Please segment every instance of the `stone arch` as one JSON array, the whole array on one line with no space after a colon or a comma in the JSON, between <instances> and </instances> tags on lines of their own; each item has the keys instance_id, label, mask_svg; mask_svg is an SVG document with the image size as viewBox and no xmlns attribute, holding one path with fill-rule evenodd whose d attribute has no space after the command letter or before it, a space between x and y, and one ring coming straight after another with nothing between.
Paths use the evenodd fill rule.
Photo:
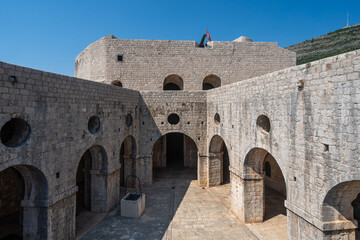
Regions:
<instances>
[{"instance_id":1,"label":"stone arch","mask_svg":"<svg viewBox=\"0 0 360 240\"><path fill-rule=\"evenodd\" d=\"M243 220L248 223L251 222L261 222L278 214L286 215L286 210L284 204L287 192L286 181L282 170L276 159L266 150L262 148L252 148L247 154L244 160L242 178L243 176L243 193L247 193L242 196ZM277 212L270 212L270 204L267 203L269 198L272 203L274 202L274 197L278 206L275 208ZM271 169L270 177L265 175L265 168L267 162L269 164L268 169Z\"/></svg>"},{"instance_id":2,"label":"stone arch","mask_svg":"<svg viewBox=\"0 0 360 240\"><path fill-rule=\"evenodd\" d=\"M120 156L120 162L121 166L120 175L120 186L125 186L125 182L126 178L130 175L136 175L136 168L137 148L136 141L134 137L130 135L123 140L123 141L121 145ZM128 186L133 186L133 179L129 179Z\"/></svg>"},{"instance_id":3,"label":"stone arch","mask_svg":"<svg viewBox=\"0 0 360 240\"><path fill-rule=\"evenodd\" d=\"M230 163L228 151L225 143L223 139L218 135L212 136L209 146L209 158L208 162L209 166L208 173L208 187L220 185L224 183L230 183L230 174L229 169Z\"/></svg>"},{"instance_id":4,"label":"stone arch","mask_svg":"<svg viewBox=\"0 0 360 240\"><path fill-rule=\"evenodd\" d=\"M183 90L184 88L183 80L180 76L175 74L170 74L172 75L168 75L164 80L163 85L163 90Z\"/></svg>"},{"instance_id":5,"label":"stone arch","mask_svg":"<svg viewBox=\"0 0 360 240\"><path fill-rule=\"evenodd\" d=\"M153 145L152 150L151 157L152 165L153 169L158 168L166 168L170 164L172 164L168 161L169 156L169 152L174 142L181 146L182 151L179 155L179 158L182 162L182 167L187 168L197 168L198 158L198 147L195 141L189 136L181 132L169 132L164 134L157 139Z\"/></svg>"},{"instance_id":6,"label":"stone arch","mask_svg":"<svg viewBox=\"0 0 360 240\"><path fill-rule=\"evenodd\" d=\"M0 172L0 190L2 201L2 205L7 209L0 209L0 238L4 237L9 233L8 231L13 228L8 228L6 224L11 224L11 219L18 221L20 230L23 239L47 239L48 233L48 183L47 179L41 170L33 166L27 165L14 165L5 169Z\"/></svg>"},{"instance_id":7,"label":"stone arch","mask_svg":"<svg viewBox=\"0 0 360 240\"><path fill-rule=\"evenodd\" d=\"M77 168L76 177L76 185L78 186L78 190L76 198L76 215L87 214L84 212L91 212L104 213L108 211L112 206L108 202L108 191L107 187L108 177L108 160L106 152L103 147L98 145L94 145L85 151L80 160ZM77 220L76 225L80 224ZM77 216L76 220L80 219Z\"/></svg>"},{"instance_id":8,"label":"stone arch","mask_svg":"<svg viewBox=\"0 0 360 240\"><path fill-rule=\"evenodd\" d=\"M111 86L112 85L120 87L123 87L122 83L120 83L122 82L118 80L114 80L111 82Z\"/></svg>"},{"instance_id":9,"label":"stone arch","mask_svg":"<svg viewBox=\"0 0 360 240\"><path fill-rule=\"evenodd\" d=\"M215 88L217 88L221 86L221 78L214 74L209 74L211 75L207 75L203 80L202 85L202 89L205 90L209 90Z\"/></svg>"},{"instance_id":10,"label":"stone arch","mask_svg":"<svg viewBox=\"0 0 360 240\"><path fill-rule=\"evenodd\" d=\"M336 185L329 190L324 198L321 208L321 219L323 222L344 221L345 225L344 229L355 228L357 224L357 222L354 216L354 200L358 199L357 197L360 192L360 180L355 180L351 181L342 182Z\"/></svg>"}]
</instances>

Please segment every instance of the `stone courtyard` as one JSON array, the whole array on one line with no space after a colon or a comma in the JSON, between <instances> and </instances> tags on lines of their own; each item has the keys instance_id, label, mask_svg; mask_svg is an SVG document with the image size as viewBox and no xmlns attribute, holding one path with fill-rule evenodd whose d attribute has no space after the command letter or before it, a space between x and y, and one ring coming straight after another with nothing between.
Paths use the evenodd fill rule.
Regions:
<instances>
[{"instance_id":1,"label":"stone courtyard","mask_svg":"<svg viewBox=\"0 0 360 240\"><path fill-rule=\"evenodd\" d=\"M83 239L167 239L252 239L258 239L244 224L240 222L236 216L207 188L199 187L195 180L196 174L192 173L190 169L186 169L187 172L182 171L167 173L160 177L155 179L153 186L145 189L147 205L145 213L140 219L136 219L121 217L118 209L115 210L84 237ZM220 189L220 193L228 196L230 192L229 186L225 189Z\"/></svg>"}]
</instances>

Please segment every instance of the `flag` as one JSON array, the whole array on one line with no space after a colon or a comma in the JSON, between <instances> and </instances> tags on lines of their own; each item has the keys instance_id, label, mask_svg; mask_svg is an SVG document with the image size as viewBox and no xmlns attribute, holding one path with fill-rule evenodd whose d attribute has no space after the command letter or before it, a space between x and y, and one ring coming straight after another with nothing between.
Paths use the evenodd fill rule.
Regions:
<instances>
[{"instance_id":1,"label":"flag","mask_svg":"<svg viewBox=\"0 0 360 240\"><path fill-rule=\"evenodd\" d=\"M209 42L211 42L211 38L208 30L207 28L207 35Z\"/></svg>"}]
</instances>

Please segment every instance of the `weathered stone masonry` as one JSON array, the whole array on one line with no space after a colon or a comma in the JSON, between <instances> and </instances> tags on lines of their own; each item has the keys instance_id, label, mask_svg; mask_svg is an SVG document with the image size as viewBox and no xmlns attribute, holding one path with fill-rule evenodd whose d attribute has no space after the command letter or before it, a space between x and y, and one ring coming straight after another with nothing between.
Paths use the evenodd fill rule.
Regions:
<instances>
[{"instance_id":1,"label":"weathered stone masonry","mask_svg":"<svg viewBox=\"0 0 360 240\"><path fill-rule=\"evenodd\" d=\"M277 65L267 68L255 63L256 55L243 65L244 58L229 55L225 58L218 55L215 41L213 49L196 49L193 42L182 43L171 41L120 40L107 37L92 44L77 59L77 76L108 83L119 79L125 87L150 91L137 91L21 67L0 62L0 122L1 128L13 118L25 120L32 129L28 140L16 147L10 147L0 144L0 171L12 171L24 181L22 202L24 239L75 239L76 197L78 190L76 183L77 169L82 156L90 157L91 169L88 173L96 179L95 190L90 198L92 211L108 212L119 204L121 144L128 144L126 139L135 139L123 153L123 158L136 163L127 164L136 168L125 171L135 171L143 183L152 185L153 149L155 142L164 134L177 132L185 134L196 144L198 155L197 163L199 185L208 187L221 184L223 179L222 172L226 146L230 161L232 210L245 222L262 221L264 212L265 161L276 162L278 166L273 173L283 175L286 188L286 202L289 239L355 239L356 224L351 203L360 192L359 149L358 131L360 92L360 50L303 65L278 70L295 64L294 55L282 50L273 60ZM162 91L163 81L170 74L178 74L183 79L184 91ZM221 87L207 91L200 91L203 78L211 73L221 77ZM238 44L254 45L243 51L258 51L257 44L269 49L272 55L280 48L264 43L230 43L217 43L237 50ZM261 129L256 123L261 114L269 118L270 127ZM96 115L100 121L100 128L89 131L89 119ZM146 44L150 45L154 59L140 56ZM167 118L173 112L180 116L179 124L168 124ZM115 57L123 54L123 62L117 62ZM127 48L118 47L119 41L127 46L135 46ZM181 55L181 48L189 50ZM243 70L245 66L250 66L250 70ZM282 64L281 53L285 56ZM232 70L227 76L224 72Z\"/></svg>"},{"instance_id":2,"label":"weathered stone masonry","mask_svg":"<svg viewBox=\"0 0 360 240\"><path fill-rule=\"evenodd\" d=\"M202 90L202 82L206 76L213 74L221 78L221 86L238 81L295 65L295 53L278 47L276 43L260 42L213 42L213 48L198 48L195 41L126 40L116 38L111 35L100 39L90 45L76 57L75 77L106 83L117 80L121 82L123 87L138 90L163 90L163 82L168 75L178 74L185 81L183 90ZM118 54L123 57L123 61L117 61Z\"/></svg>"},{"instance_id":3,"label":"weathered stone masonry","mask_svg":"<svg viewBox=\"0 0 360 240\"><path fill-rule=\"evenodd\" d=\"M231 172L232 208L245 222L261 221L263 216L262 208L263 180L264 175L262 167L258 165L259 158L267 152L275 158L285 178L287 195L286 202L288 221L288 239L355 239L354 230L357 223L354 219L351 203L358 194L359 167L358 124L359 118L360 50L286 69L211 90L207 94L207 109L208 119L212 119L216 112L224 120L222 125L215 125L211 120L208 129L208 142L215 133L224 139L229 149L231 164ZM257 117L264 114L270 118L271 130L265 135L256 125ZM247 199L252 191L256 192L250 201ZM299 81L303 81L303 89L298 89Z\"/></svg>"}]
</instances>

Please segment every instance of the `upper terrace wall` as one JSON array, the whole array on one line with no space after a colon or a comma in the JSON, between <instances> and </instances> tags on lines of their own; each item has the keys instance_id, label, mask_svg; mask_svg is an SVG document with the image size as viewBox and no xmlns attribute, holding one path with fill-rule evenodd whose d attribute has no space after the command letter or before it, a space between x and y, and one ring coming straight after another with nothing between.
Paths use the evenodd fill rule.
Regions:
<instances>
[{"instance_id":1,"label":"upper terrace wall","mask_svg":"<svg viewBox=\"0 0 360 240\"><path fill-rule=\"evenodd\" d=\"M76 59L75 76L101 82L110 83L115 80L119 80L127 88L139 90L162 90L165 77L171 74L177 74L184 80L184 90L202 90L202 82L204 78L210 74L214 74L221 78L221 86L238 81L261 75L295 65L296 58L295 53L282 48L278 47L276 43L256 42L213 42L213 48L197 48L195 41L133 40L127 40L117 39L112 36L107 36L89 45ZM123 56L123 62L116 61L118 54Z\"/></svg>"},{"instance_id":2,"label":"upper terrace wall","mask_svg":"<svg viewBox=\"0 0 360 240\"><path fill-rule=\"evenodd\" d=\"M358 192L349 185L345 186L347 182L360 179L359 145L360 139L359 133L360 109L360 50L344 54L299 66L289 68L208 91L207 96L208 132L207 145L216 133L224 139L229 151L231 171L241 179L246 179L244 165L245 157L252 148L262 148L268 151L276 160L280 167L285 179L287 190L287 208L305 220L298 230L291 231L290 237L294 239L296 234L310 234L296 237L302 239L317 239L313 232L305 231L305 224L313 223L318 229L327 230L354 228L349 224L323 224L338 220L352 220L352 215L341 217L343 209L352 209L350 202L355 198L342 199L341 191L349 191L356 195ZM264 134L256 125L257 117L264 114L270 118L271 130L269 134ZM326 195L331 197L330 190L344 182L342 190L334 190L329 206L324 203ZM236 192L232 192L234 209L241 209L241 201ZM215 113L220 113L221 124L217 125L213 121ZM298 223L291 217L288 226L295 229ZM298 80L304 80L304 89L298 89ZM327 152L324 144L329 146Z\"/></svg>"}]
</instances>

